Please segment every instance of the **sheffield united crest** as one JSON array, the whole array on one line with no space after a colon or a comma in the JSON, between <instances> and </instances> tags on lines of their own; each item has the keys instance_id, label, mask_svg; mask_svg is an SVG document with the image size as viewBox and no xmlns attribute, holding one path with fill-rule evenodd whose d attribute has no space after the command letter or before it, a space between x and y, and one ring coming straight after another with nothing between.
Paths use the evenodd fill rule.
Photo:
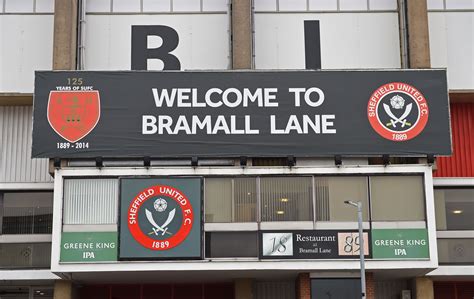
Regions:
<instances>
[{"instance_id":1,"label":"sheffield united crest","mask_svg":"<svg viewBox=\"0 0 474 299\"><path fill-rule=\"evenodd\" d=\"M47 112L48 121L50 125L56 133L66 140L72 143L79 141L90 133L96 126L100 118L100 100L99 91L51 91L49 97Z\"/></svg>"},{"instance_id":2,"label":"sheffield united crest","mask_svg":"<svg viewBox=\"0 0 474 299\"><path fill-rule=\"evenodd\" d=\"M374 91L370 98L367 109L368 119L373 129L381 136L387 139L398 142L406 141L414 138L420 134L424 129L428 120L429 110L427 102L422 93L414 87L408 84L399 82L393 82L381 86Z\"/></svg>"},{"instance_id":3,"label":"sheffield united crest","mask_svg":"<svg viewBox=\"0 0 474 299\"><path fill-rule=\"evenodd\" d=\"M173 187L164 185L157 185L142 190L131 202L127 212L128 221L128 229L135 240L144 247L156 251L164 251L176 247L186 239L192 228L194 221L193 209L189 200L185 194L179 190Z\"/></svg>"}]
</instances>

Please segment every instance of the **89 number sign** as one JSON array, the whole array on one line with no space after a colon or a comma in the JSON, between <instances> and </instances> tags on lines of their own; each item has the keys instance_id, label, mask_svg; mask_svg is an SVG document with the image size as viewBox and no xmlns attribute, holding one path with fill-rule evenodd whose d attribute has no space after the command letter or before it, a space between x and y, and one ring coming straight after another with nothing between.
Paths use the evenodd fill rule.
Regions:
<instances>
[{"instance_id":1,"label":"89 number sign","mask_svg":"<svg viewBox=\"0 0 474 299\"><path fill-rule=\"evenodd\" d=\"M346 232L342 233L338 233L338 254L342 256L351 256L360 254L360 240L358 232ZM368 234L363 232L364 242L364 255L368 255Z\"/></svg>"}]
</instances>

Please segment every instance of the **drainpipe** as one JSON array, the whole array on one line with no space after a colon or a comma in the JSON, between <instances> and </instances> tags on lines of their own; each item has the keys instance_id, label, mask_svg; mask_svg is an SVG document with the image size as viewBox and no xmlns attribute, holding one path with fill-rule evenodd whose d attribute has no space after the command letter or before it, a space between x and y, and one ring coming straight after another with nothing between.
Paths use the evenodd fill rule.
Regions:
<instances>
[{"instance_id":1,"label":"drainpipe","mask_svg":"<svg viewBox=\"0 0 474 299\"><path fill-rule=\"evenodd\" d=\"M86 0L78 0L78 16L79 14L78 22L77 45L77 63L76 68L79 70L84 70L85 66L85 53L86 23Z\"/></svg>"},{"instance_id":2,"label":"drainpipe","mask_svg":"<svg viewBox=\"0 0 474 299\"><path fill-rule=\"evenodd\" d=\"M398 0L399 23L400 29L400 39L401 61L401 69L409 68L409 44L407 23L407 11L406 0Z\"/></svg>"}]
</instances>

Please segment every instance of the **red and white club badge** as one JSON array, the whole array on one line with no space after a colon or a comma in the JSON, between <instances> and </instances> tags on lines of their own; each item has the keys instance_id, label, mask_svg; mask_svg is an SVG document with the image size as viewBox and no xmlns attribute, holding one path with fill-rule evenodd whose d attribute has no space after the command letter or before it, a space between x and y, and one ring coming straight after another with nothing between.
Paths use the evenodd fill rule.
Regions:
<instances>
[{"instance_id":1,"label":"red and white club badge","mask_svg":"<svg viewBox=\"0 0 474 299\"><path fill-rule=\"evenodd\" d=\"M369 100L367 108L368 119L373 129L381 136L389 140L400 142L412 139L419 135L424 129L427 123L429 114L429 110L427 102L423 94L414 87L408 84L399 82L393 82L381 86L374 91Z\"/></svg>"},{"instance_id":2,"label":"red and white club badge","mask_svg":"<svg viewBox=\"0 0 474 299\"><path fill-rule=\"evenodd\" d=\"M47 118L50 125L56 133L66 140L72 143L76 142L88 135L96 126L100 118L100 100L99 91L51 91L49 97L47 112Z\"/></svg>"},{"instance_id":3,"label":"red and white club badge","mask_svg":"<svg viewBox=\"0 0 474 299\"><path fill-rule=\"evenodd\" d=\"M127 220L130 233L137 242L148 249L161 251L170 249L177 246L184 241L192 229L194 216L191 204L189 200L184 193L174 187L163 185L158 185L144 189L132 200L127 212Z\"/></svg>"}]
</instances>

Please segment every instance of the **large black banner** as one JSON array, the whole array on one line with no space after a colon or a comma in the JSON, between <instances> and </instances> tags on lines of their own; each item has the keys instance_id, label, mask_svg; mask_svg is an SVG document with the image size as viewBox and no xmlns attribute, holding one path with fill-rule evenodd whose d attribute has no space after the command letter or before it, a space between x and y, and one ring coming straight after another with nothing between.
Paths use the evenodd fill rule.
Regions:
<instances>
[{"instance_id":1,"label":"large black banner","mask_svg":"<svg viewBox=\"0 0 474 299\"><path fill-rule=\"evenodd\" d=\"M36 72L34 100L33 157L123 157L140 156L163 157L227 157L250 156L271 157L293 155L299 157L307 156L392 154L397 155L422 155L427 154L450 155L451 148L446 74L445 70L386 70L380 71L282 71L210 72L151 72L129 71L118 72L60 71Z\"/></svg>"}]
</instances>

